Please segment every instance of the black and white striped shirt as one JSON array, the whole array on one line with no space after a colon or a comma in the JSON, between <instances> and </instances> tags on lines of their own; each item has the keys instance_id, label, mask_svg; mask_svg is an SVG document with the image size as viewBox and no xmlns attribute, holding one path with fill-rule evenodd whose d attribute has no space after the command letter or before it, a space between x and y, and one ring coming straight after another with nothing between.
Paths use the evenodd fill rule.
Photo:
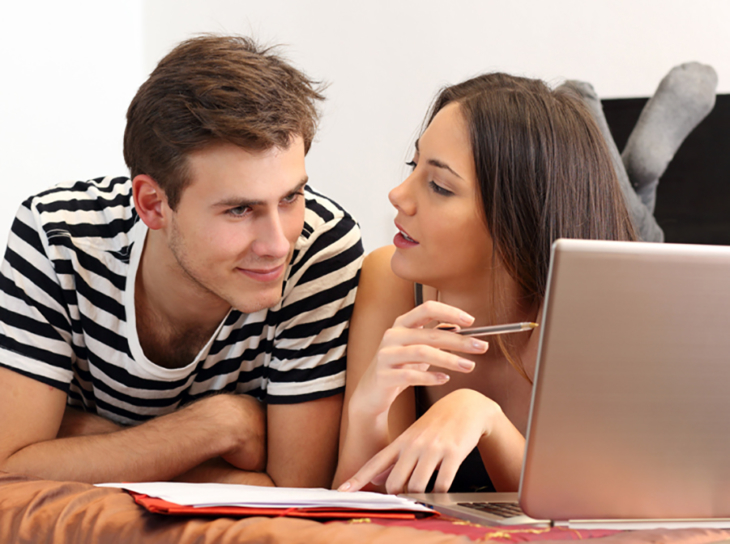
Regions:
<instances>
[{"instance_id":1,"label":"black and white striped shirt","mask_svg":"<svg viewBox=\"0 0 730 544\"><path fill-rule=\"evenodd\" d=\"M138 338L134 310L134 283L147 229L134 210L130 179L108 177L59 185L23 202L12 227L0 273L0 365L67 392L69 403L123 424L133 424L169 412L214 390L251 394L270 404L298 403L335 394L344 390L347 335L363 252L358 224L332 200L305 188L305 223L285 275L282 300L274 307L247 315L232 309L194 361L182 368L169 369L154 364L144 355Z\"/></svg>"}]
</instances>

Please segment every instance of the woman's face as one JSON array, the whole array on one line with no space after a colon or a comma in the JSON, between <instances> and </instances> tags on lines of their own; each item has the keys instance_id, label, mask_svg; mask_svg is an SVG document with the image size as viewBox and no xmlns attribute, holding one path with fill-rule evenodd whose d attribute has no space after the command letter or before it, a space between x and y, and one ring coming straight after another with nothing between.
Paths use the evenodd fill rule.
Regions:
<instances>
[{"instance_id":1,"label":"woman's face","mask_svg":"<svg viewBox=\"0 0 730 544\"><path fill-rule=\"evenodd\" d=\"M389 199L398 212L395 221L398 232L394 239L396 250L391 262L392 270L402 278L427 284L442 290L452 288L462 290L482 285L492 266L492 240L482 219L481 206L473 157L466 124L458 104L452 103L440 110L417 142L412 165L414 170L408 178L390 192Z\"/></svg>"}]
</instances>

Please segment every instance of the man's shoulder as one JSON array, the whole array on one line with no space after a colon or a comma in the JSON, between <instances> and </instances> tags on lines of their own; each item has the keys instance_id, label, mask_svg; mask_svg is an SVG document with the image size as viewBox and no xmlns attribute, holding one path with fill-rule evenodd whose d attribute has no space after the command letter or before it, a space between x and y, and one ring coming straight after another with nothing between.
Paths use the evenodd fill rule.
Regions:
<instances>
[{"instance_id":1,"label":"man's shoulder","mask_svg":"<svg viewBox=\"0 0 730 544\"><path fill-rule=\"evenodd\" d=\"M341 222L350 226L357 226L356 220L344 208L329 197L325 196L308 185L305 188L305 221L304 230L302 234L306 237L313 232L324 227L328 229Z\"/></svg>"},{"instance_id":2,"label":"man's shoulder","mask_svg":"<svg viewBox=\"0 0 730 544\"><path fill-rule=\"evenodd\" d=\"M49 240L64 237L81 240L93 240L116 239L120 234L129 232L138 218L133 204L131 182L128 177L100 177L88 180L65 182L30 197L23 204L35 217L37 228L43 231Z\"/></svg>"},{"instance_id":3,"label":"man's shoulder","mask_svg":"<svg viewBox=\"0 0 730 544\"><path fill-rule=\"evenodd\" d=\"M342 285L344 291L349 283L356 282L357 275L364 253L359 226L356 221L344 208L328 197L307 186L305 190L306 207L304 226L296 245L284 292L285 296L298 284L303 284L316 279L311 285L311 289L324 289L323 285L328 282L334 285Z\"/></svg>"},{"instance_id":4,"label":"man's shoulder","mask_svg":"<svg viewBox=\"0 0 730 544\"><path fill-rule=\"evenodd\" d=\"M296 253L294 259L294 264L307 260L316 254L325 255L346 252L356 258L360 258L363 252L360 228L356 220L345 209L330 198L318 192L307 185L305 191L306 208L303 229L296 246Z\"/></svg>"},{"instance_id":5,"label":"man's shoulder","mask_svg":"<svg viewBox=\"0 0 730 544\"><path fill-rule=\"evenodd\" d=\"M65 215L72 215L77 212L99 211L111 207L130 206L132 202L132 189L131 180L127 177L113 177L109 176L83 180L63 182L30 197L25 202L26 206L36 210L41 214L46 215L59 212Z\"/></svg>"}]
</instances>

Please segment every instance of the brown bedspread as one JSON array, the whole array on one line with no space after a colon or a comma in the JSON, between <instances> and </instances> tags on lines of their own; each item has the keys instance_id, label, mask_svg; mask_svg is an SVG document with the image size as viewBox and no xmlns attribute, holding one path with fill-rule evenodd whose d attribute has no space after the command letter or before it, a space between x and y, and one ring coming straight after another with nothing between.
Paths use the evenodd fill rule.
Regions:
<instances>
[{"instance_id":1,"label":"brown bedspread","mask_svg":"<svg viewBox=\"0 0 730 544\"><path fill-rule=\"evenodd\" d=\"M500 542L539 540L543 542L582 539L603 535L608 532L578 532L565 529L536 530L532 529L494 529L458 522L420 520L415 522L378 522L367 520L323 523L304 519L251 517L243 519L163 516L149 513L136 504L126 492L116 489L94 487L84 483L46 481L0 472L0 543L92 543L117 544L173 543L188 544L275 542L312 544L337 542L360 543L369 542L403 544L411 542L456 544L493 539ZM602 544L622 544L628 542L707 543L730 539L730 531L691 529L693 530L620 532L599 538Z\"/></svg>"}]
</instances>

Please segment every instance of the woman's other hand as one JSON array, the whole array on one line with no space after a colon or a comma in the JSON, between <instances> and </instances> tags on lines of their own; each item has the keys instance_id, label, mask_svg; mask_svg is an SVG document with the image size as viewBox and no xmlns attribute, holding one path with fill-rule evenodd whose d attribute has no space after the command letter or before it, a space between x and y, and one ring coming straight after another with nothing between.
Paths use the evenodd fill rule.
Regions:
<instances>
[{"instance_id":1,"label":"woman's other hand","mask_svg":"<svg viewBox=\"0 0 730 544\"><path fill-rule=\"evenodd\" d=\"M524 438L508 420L497 403L472 389L460 389L445 396L438 401L403 433L366 463L356 474L338 488L342 491L356 491L370 483L379 486L384 484L387 492L395 494L405 492L415 493L424 492L435 469L439 471L433 492L447 492L460 465L475 446L479 445L480 454L497 490L517 490L524 446Z\"/></svg>"}]
</instances>

